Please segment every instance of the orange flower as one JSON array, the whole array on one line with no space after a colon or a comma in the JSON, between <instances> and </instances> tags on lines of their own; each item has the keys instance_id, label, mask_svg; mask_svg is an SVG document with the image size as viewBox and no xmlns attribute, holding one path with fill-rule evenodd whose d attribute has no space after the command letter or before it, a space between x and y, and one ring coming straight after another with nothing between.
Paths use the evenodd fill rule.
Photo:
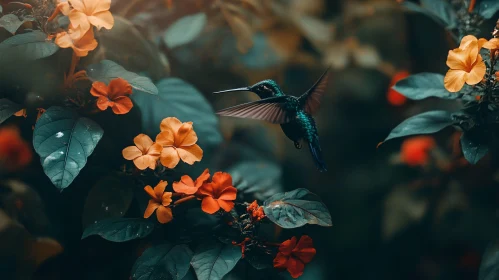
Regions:
<instances>
[{"instance_id":1,"label":"orange flower","mask_svg":"<svg viewBox=\"0 0 499 280\"><path fill-rule=\"evenodd\" d=\"M133 106L131 99L127 96L132 94L132 88L130 84L125 80L121 78L117 78L112 80L111 80L108 86L101 82L94 82L90 91L91 95L98 97L97 104L98 108L104 112L110 106L115 114L125 114L129 112Z\"/></svg>"},{"instance_id":2,"label":"orange flower","mask_svg":"<svg viewBox=\"0 0 499 280\"><path fill-rule=\"evenodd\" d=\"M191 165L202 159L203 151L196 143L198 138L192 127L192 122L187 122L183 123L175 117L164 118L161 123L160 128L162 132L157 135L156 142L163 146L163 150L160 159L162 164L166 167L171 169L177 166L181 158L183 162Z\"/></svg>"},{"instance_id":3,"label":"orange flower","mask_svg":"<svg viewBox=\"0 0 499 280\"><path fill-rule=\"evenodd\" d=\"M94 37L93 29L89 29L85 34L81 29L74 29L70 28L68 32L63 31L57 34L56 37L55 42L59 47L64 48L72 48L75 54L79 57L83 57L88 55L88 52L94 50L98 44Z\"/></svg>"},{"instance_id":4,"label":"orange flower","mask_svg":"<svg viewBox=\"0 0 499 280\"><path fill-rule=\"evenodd\" d=\"M483 44L483 48L489 49L491 50L495 50L499 49L499 38L493 38Z\"/></svg>"},{"instance_id":5,"label":"orange flower","mask_svg":"<svg viewBox=\"0 0 499 280\"><path fill-rule=\"evenodd\" d=\"M256 200L255 200L247 207L247 211L251 216L254 221L259 221L265 217L265 214L262 206L259 206Z\"/></svg>"},{"instance_id":6,"label":"orange flower","mask_svg":"<svg viewBox=\"0 0 499 280\"><path fill-rule=\"evenodd\" d=\"M147 167L154 170L156 167L156 163L161 153L162 147L158 143L154 143L149 136L144 134L140 134L134 138L134 142L136 146L130 146L126 148L122 151L123 157L128 160L132 160L137 168L144 171Z\"/></svg>"},{"instance_id":7,"label":"orange flower","mask_svg":"<svg viewBox=\"0 0 499 280\"><path fill-rule=\"evenodd\" d=\"M110 11L111 0L68 0L73 8L68 14L71 25L77 28L81 28L82 32L86 32L91 29L91 25L95 26L99 31L101 28L110 29L114 26L114 19Z\"/></svg>"},{"instance_id":8,"label":"orange flower","mask_svg":"<svg viewBox=\"0 0 499 280\"><path fill-rule=\"evenodd\" d=\"M313 243L312 239L308 236L304 235L300 239L297 244L297 238L293 237L289 240L283 241L279 247L279 251L276 257L273 261L274 267L280 269L287 269L287 270L293 278L297 278L302 275L304 270L305 264L310 263L316 253Z\"/></svg>"},{"instance_id":9,"label":"orange flower","mask_svg":"<svg viewBox=\"0 0 499 280\"><path fill-rule=\"evenodd\" d=\"M161 180L154 189L151 186L147 185L144 189L148 194L151 198L146 209L144 213L144 218L148 218L156 211L157 218L159 222L163 224L167 223L173 219L171 208L167 207L171 204L172 200L172 192L165 192L165 189L168 183L165 181Z\"/></svg>"},{"instance_id":10,"label":"orange flower","mask_svg":"<svg viewBox=\"0 0 499 280\"><path fill-rule=\"evenodd\" d=\"M24 167L30 163L32 159L32 152L28 143L21 138L20 134L18 129L13 127L5 127L0 129L0 169L5 169L8 171L15 171L20 169Z\"/></svg>"},{"instance_id":11,"label":"orange flower","mask_svg":"<svg viewBox=\"0 0 499 280\"><path fill-rule=\"evenodd\" d=\"M417 136L405 140L402 145L401 150L401 161L405 163L410 166L423 166L427 164L429 157L429 151L436 146L435 140L429 136Z\"/></svg>"},{"instance_id":12,"label":"orange flower","mask_svg":"<svg viewBox=\"0 0 499 280\"><path fill-rule=\"evenodd\" d=\"M234 206L234 202L232 201L236 199L237 190L232 184L232 178L230 174L221 172L217 172L213 175L212 182L203 184L199 190L199 194L204 196L202 200L202 210L209 214L213 214L221 208L227 212L231 211Z\"/></svg>"},{"instance_id":13,"label":"orange flower","mask_svg":"<svg viewBox=\"0 0 499 280\"><path fill-rule=\"evenodd\" d=\"M21 117L22 117L26 118L27 116L26 108L25 108L23 109L22 109L18 111L15 114L14 112L14 116Z\"/></svg>"},{"instance_id":14,"label":"orange flower","mask_svg":"<svg viewBox=\"0 0 499 280\"><path fill-rule=\"evenodd\" d=\"M204 183L204 182L208 180L210 176L209 171L208 169L205 169L203 173L194 181L192 180L190 176L186 175L185 175L181 177L181 181L173 183L173 190L178 193L181 193L189 195L195 194L198 190Z\"/></svg>"},{"instance_id":15,"label":"orange flower","mask_svg":"<svg viewBox=\"0 0 499 280\"><path fill-rule=\"evenodd\" d=\"M407 98L403 95L392 88L397 82L409 76L409 72L404 70L405 71L400 71L398 72L393 76L389 86L389 90L387 94L387 99L390 104L394 106L400 106L406 103Z\"/></svg>"},{"instance_id":16,"label":"orange flower","mask_svg":"<svg viewBox=\"0 0 499 280\"><path fill-rule=\"evenodd\" d=\"M479 52L482 47L487 41L484 39L477 40L477 38L471 35L462 38L459 48L449 51L447 60L447 64L450 69L447 73L444 79L444 84L446 89L451 92L457 92L462 89L465 83L469 85L474 85L480 82L484 77L486 70L486 66Z\"/></svg>"}]
</instances>

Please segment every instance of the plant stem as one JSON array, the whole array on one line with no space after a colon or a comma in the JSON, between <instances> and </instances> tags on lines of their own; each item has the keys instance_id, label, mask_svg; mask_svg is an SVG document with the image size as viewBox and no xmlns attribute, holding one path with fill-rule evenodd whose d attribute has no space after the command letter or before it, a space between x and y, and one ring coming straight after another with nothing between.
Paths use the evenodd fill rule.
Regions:
<instances>
[{"instance_id":1,"label":"plant stem","mask_svg":"<svg viewBox=\"0 0 499 280\"><path fill-rule=\"evenodd\" d=\"M197 196L193 195L191 195L186 197L185 197L178 200L174 202L174 205L177 205L186 201L188 201L195 198Z\"/></svg>"},{"instance_id":2,"label":"plant stem","mask_svg":"<svg viewBox=\"0 0 499 280\"><path fill-rule=\"evenodd\" d=\"M473 10L476 3L476 0L470 0L470 3L468 9L468 11L470 14Z\"/></svg>"}]
</instances>

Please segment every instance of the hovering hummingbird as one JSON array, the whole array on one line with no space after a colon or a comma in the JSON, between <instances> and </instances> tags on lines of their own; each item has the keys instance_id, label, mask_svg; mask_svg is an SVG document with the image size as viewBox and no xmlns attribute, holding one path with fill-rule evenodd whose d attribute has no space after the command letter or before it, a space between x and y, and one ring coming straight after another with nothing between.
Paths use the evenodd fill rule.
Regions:
<instances>
[{"instance_id":1,"label":"hovering hummingbird","mask_svg":"<svg viewBox=\"0 0 499 280\"><path fill-rule=\"evenodd\" d=\"M276 82L272 80L265 80L257 83L251 86L214 92L214 94L243 91L248 91L256 93L261 99L257 101L242 104L224 109L217 112L218 115L263 120L276 124L280 124L283 131L288 138L293 141L296 148L301 149L301 145L300 141L303 140L307 143L316 165L320 172L326 171L326 165L322 157L317 128L313 117L311 116L319 110L321 99L325 92L328 81L328 68L313 86L300 97L291 96L284 93Z\"/></svg>"}]
</instances>

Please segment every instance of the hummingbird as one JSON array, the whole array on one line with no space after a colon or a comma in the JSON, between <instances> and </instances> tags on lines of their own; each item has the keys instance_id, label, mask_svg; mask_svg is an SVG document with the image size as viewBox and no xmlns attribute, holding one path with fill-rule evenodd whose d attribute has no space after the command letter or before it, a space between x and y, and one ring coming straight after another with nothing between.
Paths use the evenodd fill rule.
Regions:
<instances>
[{"instance_id":1,"label":"hummingbird","mask_svg":"<svg viewBox=\"0 0 499 280\"><path fill-rule=\"evenodd\" d=\"M327 171L327 168L322 156L317 128L313 116L319 109L322 97L325 93L328 81L328 68L310 89L298 97L286 95L275 81L269 79L261 81L251 86L214 92L214 94L218 94L232 92L249 91L257 94L261 100L245 103L217 111L217 115L262 120L276 124L280 124L283 131L288 138L294 142L295 148L302 149L301 140L305 141L308 145L316 166L320 172Z\"/></svg>"}]
</instances>

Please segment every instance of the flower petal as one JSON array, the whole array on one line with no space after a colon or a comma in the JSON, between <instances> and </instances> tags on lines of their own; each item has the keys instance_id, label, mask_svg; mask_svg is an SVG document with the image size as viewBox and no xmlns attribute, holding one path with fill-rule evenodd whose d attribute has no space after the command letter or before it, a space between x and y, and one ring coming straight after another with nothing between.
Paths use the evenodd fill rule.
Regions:
<instances>
[{"instance_id":1,"label":"flower petal","mask_svg":"<svg viewBox=\"0 0 499 280\"><path fill-rule=\"evenodd\" d=\"M459 49L449 50L446 63L447 65L450 69L459 70L465 70L466 68L466 62L469 55L469 51Z\"/></svg>"},{"instance_id":2,"label":"flower petal","mask_svg":"<svg viewBox=\"0 0 499 280\"><path fill-rule=\"evenodd\" d=\"M105 97L99 97L97 100L96 105L99 110L104 111L110 106L112 106L112 103Z\"/></svg>"},{"instance_id":3,"label":"flower petal","mask_svg":"<svg viewBox=\"0 0 499 280\"><path fill-rule=\"evenodd\" d=\"M68 0L68 1L75 10L83 12L84 10L85 12L85 6L83 2L81 1L83 0Z\"/></svg>"},{"instance_id":4,"label":"flower petal","mask_svg":"<svg viewBox=\"0 0 499 280\"><path fill-rule=\"evenodd\" d=\"M283 253L284 255L289 256L296 245L297 243L297 238L293 236L292 238L281 243L281 244L279 247L279 252Z\"/></svg>"},{"instance_id":5,"label":"flower petal","mask_svg":"<svg viewBox=\"0 0 499 280\"><path fill-rule=\"evenodd\" d=\"M454 70L450 69L446 74L444 80L444 85L446 89L450 92L456 92L460 91L463 87L466 80L467 73L465 71L461 70Z\"/></svg>"},{"instance_id":6,"label":"flower petal","mask_svg":"<svg viewBox=\"0 0 499 280\"><path fill-rule=\"evenodd\" d=\"M237 196L237 190L235 187L231 186L224 188L221 192L218 198L220 199L227 200L235 200Z\"/></svg>"},{"instance_id":7,"label":"flower petal","mask_svg":"<svg viewBox=\"0 0 499 280\"><path fill-rule=\"evenodd\" d=\"M152 199L150 199L147 207L144 213L144 218L149 218L160 205L159 203Z\"/></svg>"},{"instance_id":8,"label":"flower petal","mask_svg":"<svg viewBox=\"0 0 499 280\"><path fill-rule=\"evenodd\" d=\"M157 160L160 156L163 149L163 148L160 144L156 143L153 143L153 145L149 147L148 151L147 149L147 154L151 156L156 157Z\"/></svg>"},{"instance_id":9,"label":"flower petal","mask_svg":"<svg viewBox=\"0 0 499 280\"><path fill-rule=\"evenodd\" d=\"M108 93L109 91L109 98L114 101L117 97L124 96L132 94L132 88L128 81L124 79L120 78L116 78L116 79L111 80L109 84L109 88Z\"/></svg>"},{"instance_id":10,"label":"flower petal","mask_svg":"<svg viewBox=\"0 0 499 280\"><path fill-rule=\"evenodd\" d=\"M210 174L208 169L205 169L201 175L196 179L195 183L195 187L197 188L201 187L204 183L206 181L210 178Z\"/></svg>"},{"instance_id":11,"label":"flower petal","mask_svg":"<svg viewBox=\"0 0 499 280\"><path fill-rule=\"evenodd\" d=\"M110 11L103 11L103 12L99 12L92 15L93 16L88 16L88 21L99 30L102 28L109 29L111 29L114 25L114 19Z\"/></svg>"},{"instance_id":12,"label":"flower petal","mask_svg":"<svg viewBox=\"0 0 499 280\"><path fill-rule=\"evenodd\" d=\"M300 260L293 257L290 257L288 260L287 265L287 269L290 274L292 278L296 278L300 277L303 273L305 267L304 263L300 261Z\"/></svg>"},{"instance_id":13,"label":"flower petal","mask_svg":"<svg viewBox=\"0 0 499 280\"><path fill-rule=\"evenodd\" d=\"M112 107L113 113L117 114L118 115L122 114L126 114L133 108L133 104L131 99L128 97L124 96L114 99L115 103Z\"/></svg>"},{"instance_id":14,"label":"flower petal","mask_svg":"<svg viewBox=\"0 0 499 280\"><path fill-rule=\"evenodd\" d=\"M143 155L141 150L135 146L130 146L123 149L122 154L125 159L129 160L133 160Z\"/></svg>"},{"instance_id":15,"label":"flower petal","mask_svg":"<svg viewBox=\"0 0 499 280\"><path fill-rule=\"evenodd\" d=\"M164 147L170 147L174 145L175 134L171 131L170 130L166 130L159 133L156 138L156 142L163 146Z\"/></svg>"},{"instance_id":16,"label":"flower petal","mask_svg":"<svg viewBox=\"0 0 499 280\"><path fill-rule=\"evenodd\" d=\"M92 87L90 91L91 95L96 97L100 97L102 96L107 98L108 94L108 88L105 83L97 81L92 84Z\"/></svg>"},{"instance_id":17,"label":"flower petal","mask_svg":"<svg viewBox=\"0 0 499 280\"><path fill-rule=\"evenodd\" d=\"M163 131L171 130L175 135L180 127L181 127L182 123L180 120L174 117L169 117L164 119L163 119L160 125L160 130Z\"/></svg>"},{"instance_id":18,"label":"flower petal","mask_svg":"<svg viewBox=\"0 0 499 280\"><path fill-rule=\"evenodd\" d=\"M162 205L166 207L167 206L171 204L172 200L172 192L165 192L164 194L163 192L162 199Z\"/></svg>"},{"instance_id":19,"label":"flower petal","mask_svg":"<svg viewBox=\"0 0 499 280\"><path fill-rule=\"evenodd\" d=\"M160 160L163 166L167 167L167 168L171 169L175 168L178 164L180 160L180 157L176 149L172 147L164 147L161 153Z\"/></svg>"},{"instance_id":20,"label":"flower petal","mask_svg":"<svg viewBox=\"0 0 499 280\"><path fill-rule=\"evenodd\" d=\"M143 155L143 156L138 157L135 159L133 161L136 167L140 170L144 170L152 166L151 159L151 157L147 155ZM153 169L152 167L151 169Z\"/></svg>"},{"instance_id":21,"label":"flower petal","mask_svg":"<svg viewBox=\"0 0 499 280\"><path fill-rule=\"evenodd\" d=\"M150 185L148 185L144 187L145 192L152 198L150 199L156 199L156 195L153 189Z\"/></svg>"},{"instance_id":22,"label":"flower petal","mask_svg":"<svg viewBox=\"0 0 499 280\"><path fill-rule=\"evenodd\" d=\"M157 217L158 221L162 224L165 224L169 222L173 219L172 211L169 207L159 206L156 212Z\"/></svg>"},{"instance_id":23,"label":"flower petal","mask_svg":"<svg viewBox=\"0 0 499 280\"><path fill-rule=\"evenodd\" d=\"M68 33L63 31L64 32L57 33L56 37L55 42L60 48L69 48L73 46L73 41Z\"/></svg>"},{"instance_id":24,"label":"flower petal","mask_svg":"<svg viewBox=\"0 0 499 280\"><path fill-rule=\"evenodd\" d=\"M297 257L304 263L308 263L312 260L316 253L316 249L313 246L313 240L309 236L305 235L300 238L300 239L296 246L292 251L292 254Z\"/></svg>"},{"instance_id":25,"label":"flower petal","mask_svg":"<svg viewBox=\"0 0 499 280\"><path fill-rule=\"evenodd\" d=\"M85 2L85 6L87 10L90 14L93 14L104 11L109 11L111 6L111 0L86 0Z\"/></svg>"},{"instance_id":26,"label":"flower petal","mask_svg":"<svg viewBox=\"0 0 499 280\"><path fill-rule=\"evenodd\" d=\"M178 130L175 139L175 146L178 147L189 146L193 145L197 142L198 138L192 127L192 122L187 122L182 124L182 125Z\"/></svg>"},{"instance_id":27,"label":"flower petal","mask_svg":"<svg viewBox=\"0 0 499 280\"><path fill-rule=\"evenodd\" d=\"M213 214L219 210L220 208L220 206L216 200L210 196L206 196L208 197L203 198L202 202L201 207L203 211L209 214Z\"/></svg>"},{"instance_id":28,"label":"flower petal","mask_svg":"<svg viewBox=\"0 0 499 280\"><path fill-rule=\"evenodd\" d=\"M68 15L70 22L73 27L77 28L79 27L83 33L87 32L87 31L92 28L86 14L82 12L78 11L78 9L74 8Z\"/></svg>"},{"instance_id":29,"label":"flower petal","mask_svg":"<svg viewBox=\"0 0 499 280\"><path fill-rule=\"evenodd\" d=\"M215 188L214 183L205 183L199 188L198 192L200 195L213 196L214 196Z\"/></svg>"},{"instance_id":30,"label":"flower petal","mask_svg":"<svg viewBox=\"0 0 499 280\"><path fill-rule=\"evenodd\" d=\"M287 268L286 266L288 259L289 256L285 256L285 255L279 252L275 258L274 257L273 264L274 268L286 269Z\"/></svg>"},{"instance_id":31,"label":"flower petal","mask_svg":"<svg viewBox=\"0 0 499 280\"><path fill-rule=\"evenodd\" d=\"M225 172L216 172L213 176L212 181L217 187L218 188L221 190L225 189L226 187L233 186L232 183L232 178L230 174Z\"/></svg>"},{"instance_id":32,"label":"flower petal","mask_svg":"<svg viewBox=\"0 0 499 280\"><path fill-rule=\"evenodd\" d=\"M499 49L499 38L493 38L490 40L483 44L483 48L489 49L491 50L495 49Z\"/></svg>"},{"instance_id":33,"label":"flower petal","mask_svg":"<svg viewBox=\"0 0 499 280\"><path fill-rule=\"evenodd\" d=\"M485 75L486 71L486 66L482 59L482 58L479 54L477 60L477 61L467 77L466 82L469 85L473 85L477 84L482 81Z\"/></svg>"},{"instance_id":34,"label":"flower petal","mask_svg":"<svg viewBox=\"0 0 499 280\"><path fill-rule=\"evenodd\" d=\"M234 207L235 203L230 201L219 199L217 199L217 201L220 207L226 211L226 212L230 212Z\"/></svg>"},{"instance_id":35,"label":"flower petal","mask_svg":"<svg viewBox=\"0 0 499 280\"><path fill-rule=\"evenodd\" d=\"M155 196L158 200L162 198L163 194L165 191L166 187L168 184L168 182L166 181L161 180L154 188Z\"/></svg>"},{"instance_id":36,"label":"flower petal","mask_svg":"<svg viewBox=\"0 0 499 280\"><path fill-rule=\"evenodd\" d=\"M152 140L148 135L144 134L139 134L134 138L134 142L135 144L144 154L147 153L148 149L153 145L153 141Z\"/></svg>"},{"instance_id":37,"label":"flower petal","mask_svg":"<svg viewBox=\"0 0 499 280\"><path fill-rule=\"evenodd\" d=\"M178 193L188 194L192 194L196 193L198 189L195 185L193 180L192 180L190 176L186 175L184 175L179 182L174 182L173 185L173 190Z\"/></svg>"},{"instance_id":38,"label":"flower petal","mask_svg":"<svg viewBox=\"0 0 499 280\"><path fill-rule=\"evenodd\" d=\"M191 146L185 147L181 147L177 148L178 153L181 159L186 163L191 165L201 160L203 156L203 151L197 144Z\"/></svg>"}]
</instances>

